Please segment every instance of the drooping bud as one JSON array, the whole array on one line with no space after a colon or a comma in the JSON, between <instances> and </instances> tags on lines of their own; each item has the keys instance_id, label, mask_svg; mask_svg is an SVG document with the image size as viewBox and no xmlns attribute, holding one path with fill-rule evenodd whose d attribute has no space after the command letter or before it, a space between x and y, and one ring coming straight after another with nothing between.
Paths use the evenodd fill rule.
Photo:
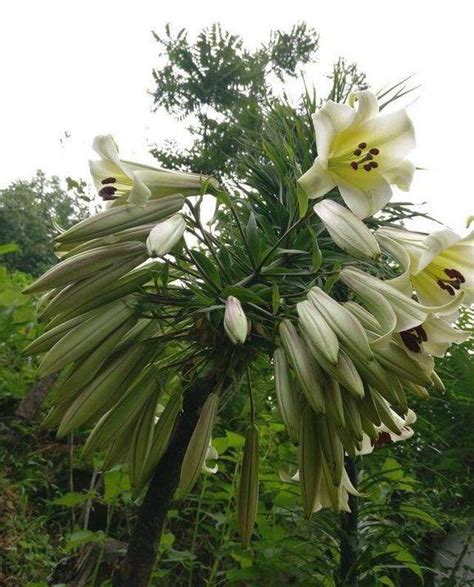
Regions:
<instances>
[{"instance_id":1,"label":"drooping bud","mask_svg":"<svg viewBox=\"0 0 474 587\"><path fill-rule=\"evenodd\" d=\"M146 243L150 257L160 257L170 252L183 235L186 225L184 218L181 214L177 214L166 220L155 225L148 237Z\"/></svg>"},{"instance_id":2,"label":"drooping bud","mask_svg":"<svg viewBox=\"0 0 474 587\"><path fill-rule=\"evenodd\" d=\"M285 352L281 347L274 351L273 358L276 393L280 412L288 432L289 437L294 441L298 443L300 420L304 402L299 392L290 378Z\"/></svg>"},{"instance_id":3,"label":"drooping bud","mask_svg":"<svg viewBox=\"0 0 474 587\"><path fill-rule=\"evenodd\" d=\"M304 516L309 519L314 509L317 494L321 479L322 469L322 453L317 434L316 416L310 406L307 405L301 418L299 456L300 482L303 502Z\"/></svg>"},{"instance_id":4,"label":"drooping bud","mask_svg":"<svg viewBox=\"0 0 474 587\"><path fill-rule=\"evenodd\" d=\"M325 413L325 402L320 381L314 364L311 356L306 349L295 328L290 320L284 319L280 325L280 334L288 357L293 368L307 400L315 412L321 414Z\"/></svg>"},{"instance_id":5,"label":"drooping bud","mask_svg":"<svg viewBox=\"0 0 474 587\"><path fill-rule=\"evenodd\" d=\"M230 296L226 299L226 303L224 319L224 328L229 338L233 344L242 344L245 342L248 332L248 322L239 300L235 296Z\"/></svg>"},{"instance_id":6,"label":"drooping bud","mask_svg":"<svg viewBox=\"0 0 474 587\"><path fill-rule=\"evenodd\" d=\"M202 407L201 413L185 454L181 470L179 489L179 497L182 498L189 494L197 481L207 454L210 440L217 412L219 398L217 394L211 393Z\"/></svg>"},{"instance_id":7,"label":"drooping bud","mask_svg":"<svg viewBox=\"0 0 474 587\"><path fill-rule=\"evenodd\" d=\"M313 344L317 347L330 363L337 364L338 359L339 347L338 339L333 331L315 305L308 301L304 301L297 304L297 311L302 325L305 331L312 340Z\"/></svg>"},{"instance_id":8,"label":"drooping bud","mask_svg":"<svg viewBox=\"0 0 474 587\"><path fill-rule=\"evenodd\" d=\"M320 218L336 245L349 254L358 258L365 258L367 257L375 259L379 257L381 253L379 246L374 236L363 222L358 218L348 209L332 200L327 199L315 205L313 209Z\"/></svg>"},{"instance_id":9,"label":"drooping bud","mask_svg":"<svg viewBox=\"0 0 474 587\"><path fill-rule=\"evenodd\" d=\"M238 522L242 546L246 549L249 545L255 523L258 504L258 489L259 437L258 428L253 424L247 428L238 496Z\"/></svg>"}]
</instances>

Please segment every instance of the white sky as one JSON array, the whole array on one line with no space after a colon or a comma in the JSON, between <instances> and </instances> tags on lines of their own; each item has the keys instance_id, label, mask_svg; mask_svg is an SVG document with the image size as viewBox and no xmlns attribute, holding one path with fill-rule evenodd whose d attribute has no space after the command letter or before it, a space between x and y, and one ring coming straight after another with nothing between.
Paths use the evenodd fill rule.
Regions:
<instances>
[{"instance_id":1,"label":"white sky","mask_svg":"<svg viewBox=\"0 0 474 587\"><path fill-rule=\"evenodd\" d=\"M183 132L166 115L151 114L152 67L157 63L158 47L151 34L152 28L160 32L168 21L175 30L185 26L192 33L217 20L233 32L241 34L251 47L267 39L271 28L288 28L302 19L320 31L321 47L318 63L306 71L306 80L315 82L328 72L338 55L357 62L375 89L413 73L422 87L418 92L419 98L409 109L417 132L418 147L413 157L416 164L427 169L418 173L408 198L418 202L427 201L426 210L459 232L463 230L466 217L474 213L473 197L469 174L474 166L471 149L474 126L471 103L474 95L473 67L474 41L470 3L464 0L439 1L403 0L360 2L342 0L277 2L241 0L235 3L209 0L168 2L157 0L16 0L10 3L4 0L0 6L0 188L16 178L29 178L38 167L56 175L88 178L87 160L91 155L90 143L96 134L113 133L124 156L146 161L148 145L168 137L183 138Z\"/></svg>"}]
</instances>

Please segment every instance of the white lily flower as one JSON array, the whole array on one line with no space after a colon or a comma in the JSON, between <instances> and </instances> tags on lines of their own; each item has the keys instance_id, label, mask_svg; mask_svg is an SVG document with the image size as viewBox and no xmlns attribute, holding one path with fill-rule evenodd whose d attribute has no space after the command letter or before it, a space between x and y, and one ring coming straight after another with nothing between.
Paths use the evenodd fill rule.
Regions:
<instances>
[{"instance_id":1,"label":"white lily flower","mask_svg":"<svg viewBox=\"0 0 474 587\"><path fill-rule=\"evenodd\" d=\"M178 193L185 195L194 195L199 194L201 186L206 177L191 173L178 172L127 161L120 159L117 145L111 135L99 135L94 139L93 147L101 159L89 162L91 173L98 193L105 200L115 200L122 197L129 203L140 205L144 205L150 197L161 197Z\"/></svg>"},{"instance_id":2,"label":"white lily flower","mask_svg":"<svg viewBox=\"0 0 474 587\"><path fill-rule=\"evenodd\" d=\"M229 338L233 344L243 344L247 338L248 330L248 321L240 302L235 296L230 296L226 299L224 319L224 328Z\"/></svg>"},{"instance_id":3,"label":"white lily flower","mask_svg":"<svg viewBox=\"0 0 474 587\"><path fill-rule=\"evenodd\" d=\"M392 184L405 191L409 189L415 169L414 165L405 158L406 154L415 147L415 139L413 126L405 110L387 114L380 115L376 96L368 90L354 93L349 96L348 104L339 104L330 100L312 117L315 127L318 156L313 165L298 181L311 199L321 198L337 185L347 206L360 218L366 218L383 208L392 197ZM352 107L357 103L357 108Z\"/></svg>"},{"instance_id":4,"label":"white lily flower","mask_svg":"<svg viewBox=\"0 0 474 587\"><path fill-rule=\"evenodd\" d=\"M432 356L443 357L449 347L454 343L458 344L470 338L471 332L461 331L451 326L452 317L441 318L432 313L428 314L426 319L419 325L394 335L394 329L386 329L387 322L374 316L375 312L371 313L357 303L351 301L344 304L350 310L368 332L370 343L377 357L377 350L384 349L388 351L396 340L403 343L405 348L420 355L414 357L426 373L431 373L434 366ZM365 298L364 302L369 307Z\"/></svg>"},{"instance_id":5,"label":"white lily flower","mask_svg":"<svg viewBox=\"0 0 474 587\"><path fill-rule=\"evenodd\" d=\"M438 306L426 306L419 303L398 289L389 281L385 281L364 272L358 269L352 267L343 269L340 274L340 279L354 291L359 294L364 301L370 302L369 291L373 290L383 295L385 299L390 305L396 317L396 323L392 332L400 332L410 330L422 324L427 318L429 314L448 315L452 314L459 306L463 298L452 300L446 304Z\"/></svg>"},{"instance_id":6,"label":"white lily flower","mask_svg":"<svg viewBox=\"0 0 474 587\"><path fill-rule=\"evenodd\" d=\"M186 228L186 222L181 214L177 214L166 220L158 223L157 223L150 232L146 242L148 252L151 257L160 257L170 252L172 249L182 237Z\"/></svg>"},{"instance_id":7,"label":"white lily flower","mask_svg":"<svg viewBox=\"0 0 474 587\"><path fill-rule=\"evenodd\" d=\"M474 231L463 238L449 230L436 231L429 235L399 229L387 228L377 229L376 236L380 243L387 251L398 259L405 270L405 274L392 281L396 286L406 291L410 286L410 282L416 292L418 299L423 303L433 305L440 305L457 296L459 292L466 291L470 296L474 291Z\"/></svg>"},{"instance_id":8,"label":"white lily flower","mask_svg":"<svg viewBox=\"0 0 474 587\"><path fill-rule=\"evenodd\" d=\"M358 258L370 258L377 259L381 253L379 246L375 238L367 226L348 209L332 200L327 199L315 205L313 209L320 218L336 245L349 254Z\"/></svg>"},{"instance_id":9,"label":"white lily flower","mask_svg":"<svg viewBox=\"0 0 474 587\"><path fill-rule=\"evenodd\" d=\"M400 434L397 434L392 431L383 424L375 427L378 437L376 440L371 439L368 435L364 433L362 441L359 448L356 452L360 455L370 454L376 448L378 448L390 442L397 442L404 441L412 437L415 431L410 427L416 420L416 414L410 408L404 418L400 417L395 411L391 409L387 402L385 402L391 413L391 416L400 429Z\"/></svg>"}]
</instances>

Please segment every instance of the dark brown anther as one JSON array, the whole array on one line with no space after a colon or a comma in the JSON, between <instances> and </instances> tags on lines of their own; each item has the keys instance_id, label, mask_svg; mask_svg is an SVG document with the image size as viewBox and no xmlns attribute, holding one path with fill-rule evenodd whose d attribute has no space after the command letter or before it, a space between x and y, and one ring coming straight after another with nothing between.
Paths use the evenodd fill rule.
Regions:
<instances>
[{"instance_id":1,"label":"dark brown anther","mask_svg":"<svg viewBox=\"0 0 474 587\"><path fill-rule=\"evenodd\" d=\"M99 196L105 200L112 200L116 199L116 196L114 196L115 192L117 191L115 187L111 186L107 186L98 191L99 195Z\"/></svg>"},{"instance_id":2,"label":"dark brown anther","mask_svg":"<svg viewBox=\"0 0 474 587\"><path fill-rule=\"evenodd\" d=\"M369 152L370 154L374 155L378 155L380 152L378 148L371 148Z\"/></svg>"},{"instance_id":3,"label":"dark brown anther","mask_svg":"<svg viewBox=\"0 0 474 587\"><path fill-rule=\"evenodd\" d=\"M351 166L354 170L358 170L358 163L356 162L351 162Z\"/></svg>"},{"instance_id":4,"label":"dark brown anther","mask_svg":"<svg viewBox=\"0 0 474 587\"><path fill-rule=\"evenodd\" d=\"M362 152L360 149L356 149L353 153L355 156L360 156Z\"/></svg>"},{"instance_id":5,"label":"dark brown anther","mask_svg":"<svg viewBox=\"0 0 474 587\"><path fill-rule=\"evenodd\" d=\"M116 183L117 179L113 177L109 177L104 179L100 182L104 185Z\"/></svg>"},{"instance_id":6,"label":"dark brown anther","mask_svg":"<svg viewBox=\"0 0 474 587\"><path fill-rule=\"evenodd\" d=\"M391 437L389 433L384 431L385 432L381 432L376 440L372 441L372 445L376 448L379 448L390 442L391 442Z\"/></svg>"},{"instance_id":7,"label":"dark brown anther","mask_svg":"<svg viewBox=\"0 0 474 587\"><path fill-rule=\"evenodd\" d=\"M377 166L379 166L377 162L373 161L371 163L371 167L374 169L379 167Z\"/></svg>"},{"instance_id":8,"label":"dark brown anther","mask_svg":"<svg viewBox=\"0 0 474 587\"><path fill-rule=\"evenodd\" d=\"M358 145L359 149L365 149L367 147L367 143L366 142L362 142Z\"/></svg>"},{"instance_id":9,"label":"dark brown anther","mask_svg":"<svg viewBox=\"0 0 474 587\"><path fill-rule=\"evenodd\" d=\"M420 345L415 334L407 331L399 332L403 342L408 349L413 352L418 353L421 351Z\"/></svg>"},{"instance_id":10,"label":"dark brown anther","mask_svg":"<svg viewBox=\"0 0 474 587\"><path fill-rule=\"evenodd\" d=\"M371 164L369 163L368 163L363 166L366 171L370 171L372 168Z\"/></svg>"},{"instance_id":11,"label":"dark brown anther","mask_svg":"<svg viewBox=\"0 0 474 587\"><path fill-rule=\"evenodd\" d=\"M444 271L447 276L453 279L459 280L460 283L465 283L465 278L462 273L455 269L445 269Z\"/></svg>"},{"instance_id":12,"label":"dark brown anther","mask_svg":"<svg viewBox=\"0 0 474 587\"><path fill-rule=\"evenodd\" d=\"M415 332L419 335L420 339L425 342L428 340L428 337L426 332L422 325L420 325L414 328Z\"/></svg>"},{"instance_id":13,"label":"dark brown anther","mask_svg":"<svg viewBox=\"0 0 474 587\"><path fill-rule=\"evenodd\" d=\"M447 291L449 294L449 295L453 296L455 295L455 291L451 285L442 280L438 280L437 283L440 288Z\"/></svg>"}]
</instances>

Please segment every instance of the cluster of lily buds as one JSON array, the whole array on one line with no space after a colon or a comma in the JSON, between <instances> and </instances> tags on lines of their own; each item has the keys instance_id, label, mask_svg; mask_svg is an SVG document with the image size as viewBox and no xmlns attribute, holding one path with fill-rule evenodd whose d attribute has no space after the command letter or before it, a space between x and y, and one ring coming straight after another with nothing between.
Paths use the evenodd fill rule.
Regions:
<instances>
[{"instance_id":1,"label":"cluster of lily buds","mask_svg":"<svg viewBox=\"0 0 474 587\"><path fill-rule=\"evenodd\" d=\"M127 462L132 486L137 493L146 483L166 448L182 404L179 386L167 384L157 342L161 326L156 319L142 317L139 305L139 294L147 284L153 284L153 273L163 265L157 258L169 253L182 237L186 227L184 216L179 213L184 203L183 194L198 194L206 178L194 174L178 173L119 160L117 147L110 135L94 140L94 146L102 159L90 164L100 194L106 199L114 199L111 206L62 232L55 239L60 262L29 286L25 293L43 293L38 317L46 323L44 333L25 350L30 354L43 353L38 375L42 376L68 369L55 392L45 425L58 427L58 435L68 435L82 425L94 425L83 451L86 458L98 450L106 453L104 468ZM208 425L205 446L192 446L182 484L186 492L191 488L198 472L213 455L209 445L211 425ZM165 404L163 414L157 419L158 401Z\"/></svg>"},{"instance_id":2,"label":"cluster of lily buds","mask_svg":"<svg viewBox=\"0 0 474 587\"><path fill-rule=\"evenodd\" d=\"M415 420L415 415L408 407L408 398L412 393L420 397L428 397L427 387L443 388L434 370L433 352L442 356L451 343L464 341L470 334L456 329L442 319L441 315L452 313L455 305L452 301L442 306L426 307L386 282L354 268L345 268L339 277L353 292L353 300L341 304L318 287L311 288L306 300L298 304L298 328L287 318L280 325L281 346L274 353L275 383L280 410L291 439L298 443L300 452L299 474L306 516L323 507L347 510L349 493L357 494L344 471L344 455L365 454L387 442L407 439L414 433L410 426Z\"/></svg>"}]
</instances>

